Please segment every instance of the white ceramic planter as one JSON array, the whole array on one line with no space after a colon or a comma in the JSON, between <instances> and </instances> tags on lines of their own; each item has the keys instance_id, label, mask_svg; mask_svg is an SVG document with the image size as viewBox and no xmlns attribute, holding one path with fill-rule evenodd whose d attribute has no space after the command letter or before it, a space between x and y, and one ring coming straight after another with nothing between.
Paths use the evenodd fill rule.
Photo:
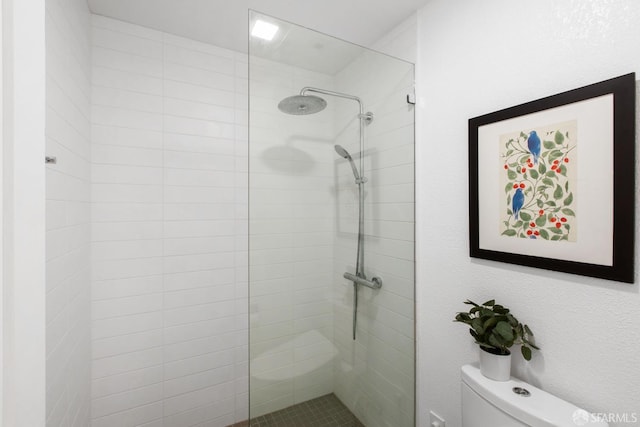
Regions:
<instances>
[{"instance_id":1,"label":"white ceramic planter","mask_svg":"<svg viewBox=\"0 0 640 427\"><path fill-rule=\"evenodd\" d=\"M488 378L497 381L507 381L510 379L511 361L511 355L510 353L506 355L493 354L479 347L480 370L483 375Z\"/></svg>"}]
</instances>

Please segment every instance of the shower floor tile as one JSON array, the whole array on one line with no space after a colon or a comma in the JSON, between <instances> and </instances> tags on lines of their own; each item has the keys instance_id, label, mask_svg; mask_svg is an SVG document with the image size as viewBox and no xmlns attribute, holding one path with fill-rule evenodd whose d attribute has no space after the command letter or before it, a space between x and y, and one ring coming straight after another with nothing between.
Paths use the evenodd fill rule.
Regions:
<instances>
[{"instance_id":1,"label":"shower floor tile","mask_svg":"<svg viewBox=\"0 0 640 427\"><path fill-rule=\"evenodd\" d=\"M250 420L235 424L228 427L365 427L333 393L314 399L274 412L260 416Z\"/></svg>"}]
</instances>

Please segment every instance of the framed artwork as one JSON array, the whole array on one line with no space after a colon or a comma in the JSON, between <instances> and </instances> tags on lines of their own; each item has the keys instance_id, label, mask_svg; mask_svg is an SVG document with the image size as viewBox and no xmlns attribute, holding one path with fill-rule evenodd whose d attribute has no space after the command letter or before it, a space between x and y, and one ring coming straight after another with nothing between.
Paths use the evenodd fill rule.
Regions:
<instances>
[{"instance_id":1,"label":"framed artwork","mask_svg":"<svg viewBox=\"0 0 640 427\"><path fill-rule=\"evenodd\" d=\"M635 75L633 73L474 118L469 120L469 170L470 256L480 258L630 283L634 282L635 130Z\"/></svg>"}]
</instances>

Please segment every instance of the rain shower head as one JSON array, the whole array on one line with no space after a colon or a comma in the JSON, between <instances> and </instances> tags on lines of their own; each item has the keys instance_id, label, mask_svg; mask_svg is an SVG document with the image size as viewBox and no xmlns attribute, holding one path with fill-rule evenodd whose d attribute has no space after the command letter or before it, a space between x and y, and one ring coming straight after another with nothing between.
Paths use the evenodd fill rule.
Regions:
<instances>
[{"instance_id":1,"label":"rain shower head","mask_svg":"<svg viewBox=\"0 0 640 427\"><path fill-rule=\"evenodd\" d=\"M359 174L352 158L348 151L343 147L340 145L334 145L334 148L337 154L344 158L348 160L351 166L354 176L356 180L356 183L360 184L366 181L367 180L361 179L361 178Z\"/></svg>"},{"instance_id":2,"label":"rain shower head","mask_svg":"<svg viewBox=\"0 0 640 427\"><path fill-rule=\"evenodd\" d=\"M287 114L298 115L305 115L317 113L325 109L328 103L324 99L314 95L294 95L284 99L278 104L278 108L283 112Z\"/></svg>"}]
</instances>

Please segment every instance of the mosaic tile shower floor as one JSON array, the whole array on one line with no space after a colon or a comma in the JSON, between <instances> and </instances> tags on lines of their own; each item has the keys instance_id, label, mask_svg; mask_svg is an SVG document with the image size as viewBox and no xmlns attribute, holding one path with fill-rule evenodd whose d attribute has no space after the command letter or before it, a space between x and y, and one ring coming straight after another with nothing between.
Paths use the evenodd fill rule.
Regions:
<instances>
[{"instance_id":1,"label":"mosaic tile shower floor","mask_svg":"<svg viewBox=\"0 0 640 427\"><path fill-rule=\"evenodd\" d=\"M260 416L248 421L237 423L228 427L365 427L334 394L329 394L284 409Z\"/></svg>"}]
</instances>

